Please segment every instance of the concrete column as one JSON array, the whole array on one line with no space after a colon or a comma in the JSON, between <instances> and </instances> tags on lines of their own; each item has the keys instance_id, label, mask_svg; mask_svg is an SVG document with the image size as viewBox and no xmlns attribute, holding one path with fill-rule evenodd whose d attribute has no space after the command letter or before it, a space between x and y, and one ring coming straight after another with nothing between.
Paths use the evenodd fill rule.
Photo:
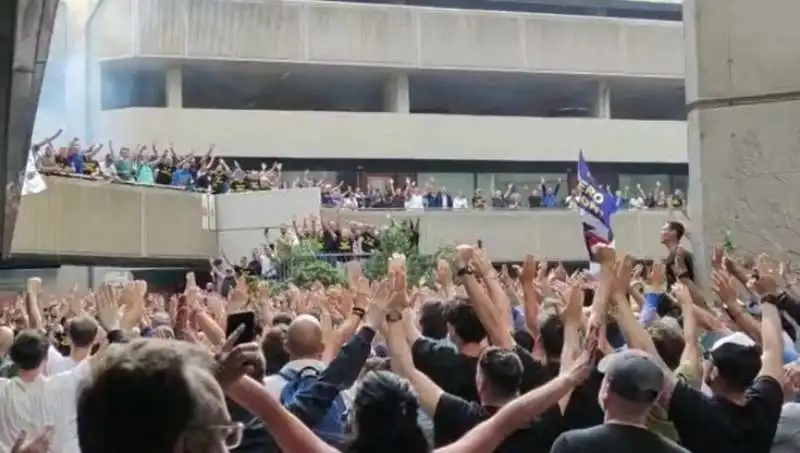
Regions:
<instances>
[{"instance_id":1,"label":"concrete column","mask_svg":"<svg viewBox=\"0 0 800 453\"><path fill-rule=\"evenodd\" d=\"M407 74L392 74L385 85L384 92L384 110L388 112L409 114L410 109L409 80Z\"/></svg>"},{"instance_id":2,"label":"concrete column","mask_svg":"<svg viewBox=\"0 0 800 453\"><path fill-rule=\"evenodd\" d=\"M182 74L180 66L171 66L167 68L166 77L167 108L174 108L178 109L182 108Z\"/></svg>"},{"instance_id":3,"label":"concrete column","mask_svg":"<svg viewBox=\"0 0 800 453\"><path fill-rule=\"evenodd\" d=\"M800 136L797 129L800 116L800 66L796 47L785 43L800 42L800 27L796 27L796 18L800 16L800 3L796 0L772 0L767 4L750 0L683 0L684 31L687 62L686 74L689 138L689 194L688 207L693 249L698 270L707 271L711 247L716 243L722 243L726 231L730 231L734 246L743 251L771 253L777 258L791 257L796 262L800 247L800 208L793 196L800 185Z\"/></svg>"},{"instance_id":4,"label":"concrete column","mask_svg":"<svg viewBox=\"0 0 800 453\"><path fill-rule=\"evenodd\" d=\"M609 84L606 80L602 79L597 81L596 86L595 98L593 108L593 116L597 118L603 118L607 119L611 117L611 96Z\"/></svg>"}]
</instances>

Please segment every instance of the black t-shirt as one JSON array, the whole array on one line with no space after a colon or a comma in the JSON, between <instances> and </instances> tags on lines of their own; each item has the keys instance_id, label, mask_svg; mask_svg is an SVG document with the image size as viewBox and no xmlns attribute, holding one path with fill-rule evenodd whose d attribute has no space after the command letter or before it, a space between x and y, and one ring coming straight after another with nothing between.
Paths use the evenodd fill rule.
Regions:
<instances>
[{"instance_id":1,"label":"black t-shirt","mask_svg":"<svg viewBox=\"0 0 800 453\"><path fill-rule=\"evenodd\" d=\"M327 253L335 253L339 252L339 247L338 232L333 232L325 228L322 235L322 241L323 251Z\"/></svg>"},{"instance_id":2,"label":"black t-shirt","mask_svg":"<svg viewBox=\"0 0 800 453\"><path fill-rule=\"evenodd\" d=\"M230 183L230 188L232 192L243 192L249 190L249 187L247 183L243 180L235 180Z\"/></svg>"},{"instance_id":3,"label":"black t-shirt","mask_svg":"<svg viewBox=\"0 0 800 453\"><path fill-rule=\"evenodd\" d=\"M677 282L677 277L674 272L673 267L677 258L677 253L673 249L665 260L667 284L670 287ZM694 270L693 256L690 251L683 250L684 260L690 278L693 282L695 277Z\"/></svg>"},{"instance_id":4,"label":"black t-shirt","mask_svg":"<svg viewBox=\"0 0 800 453\"><path fill-rule=\"evenodd\" d=\"M173 166L168 164L162 163L158 163L155 167L155 183L162 185L170 185L172 181L172 175L175 170Z\"/></svg>"},{"instance_id":5,"label":"black t-shirt","mask_svg":"<svg viewBox=\"0 0 800 453\"><path fill-rule=\"evenodd\" d=\"M475 380L478 358L461 354L451 345L439 340L434 340L423 337L414 342L412 349L415 367L425 374L446 392L471 402L479 402ZM520 392L526 392L544 384L552 377L546 367L535 361L530 353L517 345L515 351L523 366L522 381L520 387Z\"/></svg>"},{"instance_id":6,"label":"black t-shirt","mask_svg":"<svg viewBox=\"0 0 800 453\"><path fill-rule=\"evenodd\" d=\"M768 376L761 376L756 379L751 387L745 392L746 404L742 406L736 405L725 399L717 397L710 397L682 382L678 382L670 400L668 417L674 424L683 445L693 452L702 453L769 453L773 442L783 404L783 391L780 383Z\"/></svg>"},{"instance_id":7,"label":"black t-shirt","mask_svg":"<svg viewBox=\"0 0 800 453\"><path fill-rule=\"evenodd\" d=\"M435 446L440 447L451 443L457 440L470 430L493 415L499 408L482 406L474 402L470 402L445 392L439 400L433 417ZM561 419L559 407L556 405L533 419L530 424L507 437L494 452L499 453L545 453L549 451L561 429Z\"/></svg>"},{"instance_id":8,"label":"black t-shirt","mask_svg":"<svg viewBox=\"0 0 800 453\"><path fill-rule=\"evenodd\" d=\"M475 380L475 376L478 358L462 355L451 345L439 340L434 340L422 337L412 344L412 353L416 369L425 374L446 392L469 401L478 401L478 395Z\"/></svg>"},{"instance_id":9,"label":"black t-shirt","mask_svg":"<svg viewBox=\"0 0 800 453\"><path fill-rule=\"evenodd\" d=\"M563 418L563 425L565 430L574 430L587 428L602 424L604 420L604 413L598 402L598 395L604 376L596 370L593 370L587 380L573 390L564 411Z\"/></svg>"},{"instance_id":10,"label":"black t-shirt","mask_svg":"<svg viewBox=\"0 0 800 453\"><path fill-rule=\"evenodd\" d=\"M377 238L372 234L368 232L363 232L361 236L362 238L362 249L364 253L370 253L379 247L379 243Z\"/></svg>"},{"instance_id":11,"label":"black t-shirt","mask_svg":"<svg viewBox=\"0 0 800 453\"><path fill-rule=\"evenodd\" d=\"M642 427L614 424L602 424L589 428L570 431L561 434L553 445L551 453L690 453L688 450L661 436Z\"/></svg>"}]
</instances>

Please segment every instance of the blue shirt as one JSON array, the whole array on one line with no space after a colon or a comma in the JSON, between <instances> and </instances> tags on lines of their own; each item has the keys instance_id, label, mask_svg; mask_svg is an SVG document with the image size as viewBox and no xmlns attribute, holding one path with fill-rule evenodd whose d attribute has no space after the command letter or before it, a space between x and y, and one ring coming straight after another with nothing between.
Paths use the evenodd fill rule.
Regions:
<instances>
[{"instance_id":1,"label":"blue shirt","mask_svg":"<svg viewBox=\"0 0 800 453\"><path fill-rule=\"evenodd\" d=\"M83 173L84 161L82 152L76 154L68 155L65 160L70 167L71 167L74 172L79 173Z\"/></svg>"},{"instance_id":2,"label":"blue shirt","mask_svg":"<svg viewBox=\"0 0 800 453\"><path fill-rule=\"evenodd\" d=\"M185 169L178 169L172 174L171 185L176 186L183 186L185 187L191 185L192 181L192 176L191 172Z\"/></svg>"}]
</instances>

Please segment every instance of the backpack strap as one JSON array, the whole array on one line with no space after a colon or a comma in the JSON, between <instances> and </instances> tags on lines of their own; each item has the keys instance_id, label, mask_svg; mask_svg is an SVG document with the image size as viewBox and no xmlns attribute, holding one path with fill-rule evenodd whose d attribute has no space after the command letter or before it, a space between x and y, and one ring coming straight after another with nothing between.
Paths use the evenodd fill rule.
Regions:
<instances>
[{"instance_id":1,"label":"backpack strap","mask_svg":"<svg viewBox=\"0 0 800 453\"><path fill-rule=\"evenodd\" d=\"M287 382L289 382L300 377L308 375L316 377L321 373L313 366L307 366L297 370L287 369L279 371L277 375Z\"/></svg>"}]
</instances>

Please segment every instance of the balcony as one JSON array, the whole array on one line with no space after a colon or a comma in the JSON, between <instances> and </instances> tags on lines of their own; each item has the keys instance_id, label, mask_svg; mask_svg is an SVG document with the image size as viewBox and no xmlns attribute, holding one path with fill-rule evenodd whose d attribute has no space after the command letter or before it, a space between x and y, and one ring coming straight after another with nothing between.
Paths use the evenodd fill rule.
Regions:
<instances>
[{"instance_id":1,"label":"balcony","mask_svg":"<svg viewBox=\"0 0 800 453\"><path fill-rule=\"evenodd\" d=\"M527 251L553 260L574 261L587 260L578 213L567 210L546 209L515 211L433 211L417 212L395 211L352 211L318 208L318 189L295 189L267 192L219 195L213 205L203 203L201 194L163 188L117 184L60 177L47 177L48 189L42 193L23 197L12 247L13 254L83 257L171 259L205 259L218 253L218 247L224 248L232 258L244 255L264 241L264 227L275 228L295 218L320 213L323 220L355 221L378 226L386 224L391 219L420 221L420 248L425 253L435 252L440 246L483 241L493 261L518 261ZM659 230L665 221L675 219L668 211L618 212L613 219L617 247L640 258L653 259L665 254L659 242Z\"/></svg>"},{"instance_id":2,"label":"balcony","mask_svg":"<svg viewBox=\"0 0 800 453\"><path fill-rule=\"evenodd\" d=\"M184 59L258 61L424 69L479 70L681 78L685 75L681 23L630 19L484 11L318 1L126 0L104 0L90 22L91 54L98 59L149 57Z\"/></svg>"}]
</instances>

